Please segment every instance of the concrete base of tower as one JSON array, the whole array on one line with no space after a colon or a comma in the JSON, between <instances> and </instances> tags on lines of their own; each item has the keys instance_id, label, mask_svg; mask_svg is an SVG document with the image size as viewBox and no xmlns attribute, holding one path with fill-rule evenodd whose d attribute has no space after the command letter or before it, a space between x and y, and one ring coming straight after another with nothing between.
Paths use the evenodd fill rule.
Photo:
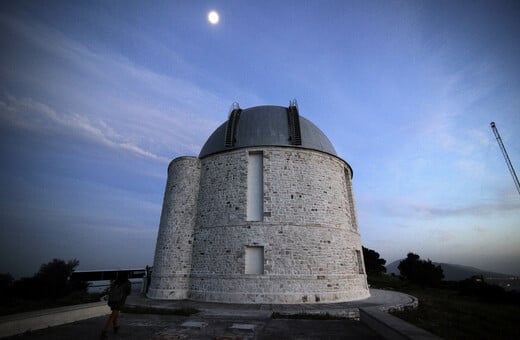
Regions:
<instances>
[{"instance_id":1,"label":"concrete base of tower","mask_svg":"<svg viewBox=\"0 0 520 340\"><path fill-rule=\"evenodd\" d=\"M146 298L161 300L184 300L188 298L188 292L190 292L186 289L156 289L150 288L146 295L148 297Z\"/></svg>"},{"instance_id":2,"label":"concrete base of tower","mask_svg":"<svg viewBox=\"0 0 520 340\"><path fill-rule=\"evenodd\" d=\"M322 303L345 302L360 300L365 299L370 297L369 292L359 292L356 294L352 290L331 293L325 292L275 293L244 293L222 292L209 291L203 292L190 292L189 296L189 300L210 302L231 303L254 304L290 304L313 303Z\"/></svg>"},{"instance_id":3,"label":"concrete base of tower","mask_svg":"<svg viewBox=\"0 0 520 340\"><path fill-rule=\"evenodd\" d=\"M324 275L234 275L230 276L222 275L203 274L199 273L191 275L190 288L188 295L188 300L227 303L274 304L328 303L353 301L368 298L370 295L365 274Z\"/></svg>"}]
</instances>

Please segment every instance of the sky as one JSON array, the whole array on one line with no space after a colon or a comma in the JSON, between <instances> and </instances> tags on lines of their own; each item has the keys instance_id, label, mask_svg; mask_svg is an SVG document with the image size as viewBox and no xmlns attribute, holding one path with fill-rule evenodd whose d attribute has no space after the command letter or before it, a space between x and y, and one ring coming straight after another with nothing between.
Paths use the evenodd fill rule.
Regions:
<instances>
[{"instance_id":1,"label":"sky","mask_svg":"<svg viewBox=\"0 0 520 340\"><path fill-rule=\"evenodd\" d=\"M52 258L80 260L79 270L137 268L152 265L169 161L182 155L197 156L206 139L227 117L233 101L245 108L260 105L286 105L296 97L301 115L315 123L329 138L339 154L354 170L353 185L363 246L376 250L389 263L413 252L437 262L456 263L520 276L520 198L489 124L495 121L514 167L520 169L520 3L516 1L94 1L0 1L0 273L10 272L14 277L30 276ZM212 26L206 17L211 9L219 12L220 22Z\"/></svg>"}]
</instances>

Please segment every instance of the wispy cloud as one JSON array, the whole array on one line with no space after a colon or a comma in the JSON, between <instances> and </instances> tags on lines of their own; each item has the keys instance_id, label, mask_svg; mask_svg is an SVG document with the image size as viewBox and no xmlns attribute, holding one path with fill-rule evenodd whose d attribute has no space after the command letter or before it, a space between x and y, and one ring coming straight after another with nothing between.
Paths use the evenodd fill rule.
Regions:
<instances>
[{"instance_id":1,"label":"wispy cloud","mask_svg":"<svg viewBox=\"0 0 520 340\"><path fill-rule=\"evenodd\" d=\"M38 111L39 115L26 114L16 118L19 125L31 125L35 129L37 117L62 126L69 126L95 139L102 144L145 157L163 161L177 155L198 153L205 139L225 118L231 99L222 98L219 94L204 88L190 80L183 79L168 72L159 74L116 53L80 43L49 27L35 22L27 23L0 15L0 23L6 27L13 40L21 41L25 47L30 49L39 62L34 64L25 58L15 58L14 54L9 60L9 65L0 66L0 71L7 76L7 88L11 98L10 102L4 99L4 110L7 104L10 110L29 110ZM22 83L26 90L22 95L15 88L8 85Z\"/></svg>"},{"instance_id":2,"label":"wispy cloud","mask_svg":"<svg viewBox=\"0 0 520 340\"><path fill-rule=\"evenodd\" d=\"M437 227L439 228L434 228L430 230L430 232L437 242L446 243L444 242L449 242L453 241L457 239L457 235L454 233L444 228Z\"/></svg>"},{"instance_id":3,"label":"wispy cloud","mask_svg":"<svg viewBox=\"0 0 520 340\"><path fill-rule=\"evenodd\" d=\"M27 98L21 99L9 95L0 100L0 120L5 124L9 124L16 127L26 129L33 132L48 133L55 135L65 135L69 137L82 138L116 150L127 152L142 157L167 163L168 159L157 155L138 146L126 141L104 122L93 123L88 117L77 114L61 114L45 104Z\"/></svg>"},{"instance_id":4,"label":"wispy cloud","mask_svg":"<svg viewBox=\"0 0 520 340\"><path fill-rule=\"evenodd\" d=\"M515 202L494 203L484 203L455 207L438 206L416 205L411 205L410 207L415 214L427 218L442 218L458 216L463 216L467 217L474 216L485 216L497 213L501 213L518 211L520 208L520 203Z\"/></svg>"},{"instance_id":5,"label":"wispy cloud","mask_svg":"<svg viewBox=\"0 0 520 340\"><path fill-rule=\"evenodd\" d=\"M420 203L416 202L412 199L402 198L394 198L392 201L382 198L369 197L363 197L357 202L362 204L361 212L368 215L381 215L392 220L393 226L399 218L405 218L409 221L422 220L427 219L432 220L453 217L475 217L490 216L494 214L501 214L520 211L520 203L516 200L511 200L504 196L499 199L495 199L491 201L478 201L471 203L452 205L440 203L424 201ZM500 196L498 192L496 196ZM369 209L364 207L370 207Z\"/></svg>"}]
</instances>

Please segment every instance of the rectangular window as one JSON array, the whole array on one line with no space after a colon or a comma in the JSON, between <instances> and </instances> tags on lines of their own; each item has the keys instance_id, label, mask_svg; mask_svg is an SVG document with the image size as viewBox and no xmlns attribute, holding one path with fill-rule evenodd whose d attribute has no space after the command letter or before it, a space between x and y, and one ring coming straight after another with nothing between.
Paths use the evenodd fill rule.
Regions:
<instances>
[{"instance_id":1,"label":"rectangular window","mask_svg":"<svg viewBox=\"0 0 520 340\"><path fill-rule=\"evenodd\" d=\"M250 152L248 156L247 188L247 221L263 221L263 152Z\"/></svg>"},{"instance_id":2,"label":"rectangular window","mask_svg":"<svg viewBox=\"0 0 520 340\"><path fill-rule=\"evenodd\" d=\"M264 275L264 246L245 246L245 274Z\"/></svg>"},{"instance_id":3,"label":"rectangular window","mask_svg":"<svg viewBox=\"0 0 520 340\"><path fill-rule=\"evenodd\" d=\"M363 274L365 273L364 270L363 260L362 258L361 251L357 250L356 249L356 254L358 270L359 274Z\"/></svg>"}]
</instances>

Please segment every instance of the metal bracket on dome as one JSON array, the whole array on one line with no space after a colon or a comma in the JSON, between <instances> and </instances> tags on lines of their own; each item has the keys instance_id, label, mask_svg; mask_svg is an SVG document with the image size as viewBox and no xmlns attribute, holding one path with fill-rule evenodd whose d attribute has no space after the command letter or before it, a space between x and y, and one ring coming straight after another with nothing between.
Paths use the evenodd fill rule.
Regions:
<instances>
[{"instance_id":1,"label":"metal bracket on dome","mask_svg":"<svg viewBox=\"0 0 520 340\"><path fill-rule=\"evenodd\" d=\"M242 110L237 102L233 102L228 119L226 127L225 142L225 147L234 147L236 140L236 134L238 122L241 114Z\"/></svg>"},{"instance_id":2,"label":"metal bracket on dome","mask_svg":"<svg viewBox=\"0 0 520 340\"><path fill-rule=\"evenodd\" d=\"M289 138L289 142L293 145L300 145L302 144L300 124L299 117L299 112L297 103L296 98L290 101L287 113L288 113Z\"/></svg>"}]
</instances>

